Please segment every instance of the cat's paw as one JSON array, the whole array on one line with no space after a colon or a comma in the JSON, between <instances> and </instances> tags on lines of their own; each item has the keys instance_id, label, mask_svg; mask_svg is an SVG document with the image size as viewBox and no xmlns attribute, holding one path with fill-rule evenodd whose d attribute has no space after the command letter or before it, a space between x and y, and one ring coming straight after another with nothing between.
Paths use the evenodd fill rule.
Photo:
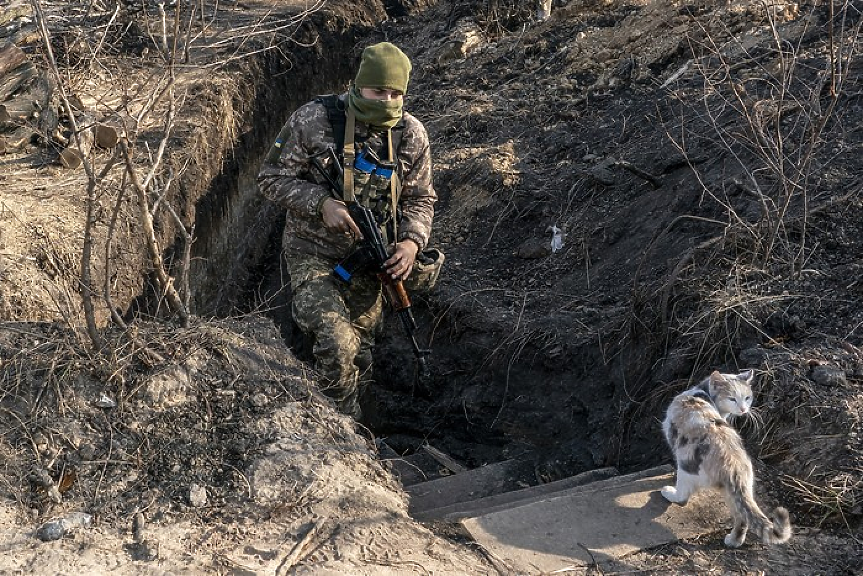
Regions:
<instances>
[{"instance_id":1,"label":"cat's paw","mask_svg":"<svg viewBox=\"0 0 863 576\"><path fill-rule=\"evenodd\" d=\"M726 535L724 539L724 544L728 547L732 548L736 548L740 547L743 543L745 537L740 539L736 539L733 532Z\"/></svg>"},{"instance_id":2,"label":"cat's paw","mask_svg":"<svg viewBox=\"0 0 863 576\"><path fill-rule=\"evenodd\" d=\"M686 500L681 500L679 494L674 486L666 486L661 489L661 493L664 498L670 502L675 503L681 504L685 504Z\"/></svg>"}]
</instances>

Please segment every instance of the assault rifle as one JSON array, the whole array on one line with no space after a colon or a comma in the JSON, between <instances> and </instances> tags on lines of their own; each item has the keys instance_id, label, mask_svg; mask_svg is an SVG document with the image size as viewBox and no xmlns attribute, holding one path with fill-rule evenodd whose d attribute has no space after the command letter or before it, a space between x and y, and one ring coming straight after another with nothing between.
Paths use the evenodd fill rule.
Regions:
<instances>
[{"instance_id":1,"label":"assault rifle","mask_svg":"<svg viewBox=\"0 0 863 576\"><path fill-rule=\"evenodd\" d=\"M354 251L334 268L333 274L342 281L349 283L355 273L370 269L375 271L382 283L385 298L392 308L397 312L403 327L412 345L417 364L419 379L425 379L430 375L426 359L431 350L420 348L415 335L418 327L411 310L411 302L401 280L394 280L386 271L384 264L390 256L375 217L373 211L355 201L345 201L350 215L362 233L363 238ZM318 156L312 156L309 161L324 178L332 190L342 199L343 188L331 176ZM343 174L340 163L332 148L328 148L327 152L340 175ZM371 155L376 164L387 170L391 168ZM358 157L368 162L368 149Z\"/></svg>"}]
</instances>

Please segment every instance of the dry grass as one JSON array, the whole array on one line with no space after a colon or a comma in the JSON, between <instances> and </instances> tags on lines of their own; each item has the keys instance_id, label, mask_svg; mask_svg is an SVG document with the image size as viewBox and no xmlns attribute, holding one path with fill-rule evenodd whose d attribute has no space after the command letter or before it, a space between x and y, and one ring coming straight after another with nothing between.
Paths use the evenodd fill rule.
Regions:
<instances>
[{"instance_id":1,"label":"dry grass","mask_svg":"<svg viewBox=\"0 0 863 576\"><path fill-rule=\"evenodd\" d=\"M863 469L855 469L840 473L830 478L824 478L819 481L808 481L794 476L786 475L782 476L782 482L796 497L799 502L819 518L818 522L819 526L826 522L838 520L850 530L851 526L850 517L860 515L863 502Z\"/></svg>"}]
</instances>

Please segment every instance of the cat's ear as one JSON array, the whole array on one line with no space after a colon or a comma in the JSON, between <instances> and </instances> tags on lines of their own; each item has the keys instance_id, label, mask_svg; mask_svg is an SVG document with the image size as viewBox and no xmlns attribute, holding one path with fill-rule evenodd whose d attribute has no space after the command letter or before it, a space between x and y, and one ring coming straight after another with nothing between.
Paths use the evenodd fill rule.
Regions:
<instances>
[{"instance_id":1,"label":"cat's ear","mask_svg":"<svg viewBox=\"0 0 863 576\"><path fill-rule=\"evenodd\" d=\"M738 378L743 380L748 384L751 382L754 376L754 370L750 369L745 371L738 374Z\"/></svg>"},{"instance_id":2,"label":"cat's ear","mask_svg":"<svg viewBox=\"0 0 863 576\"><path fill-rule=\"evenodd\" d=\"M714 370L709 377L709 385L711 389L718 384L725 380L722 374L718 370Z\"/></svg>"}]
</instances>

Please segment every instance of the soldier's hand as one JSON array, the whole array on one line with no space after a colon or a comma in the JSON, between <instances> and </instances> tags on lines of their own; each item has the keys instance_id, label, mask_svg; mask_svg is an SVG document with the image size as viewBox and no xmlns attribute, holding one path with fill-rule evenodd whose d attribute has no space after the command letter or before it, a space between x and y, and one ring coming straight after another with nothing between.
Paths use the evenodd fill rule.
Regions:
<instances>
[{"instance_id":1,"label":"soldier's hand","mask_svg":"<svg viewBox=\"0 0 863 576\"><path fill-rule=\"evenodd\" d=\"M345 203L334 198L327 198L324 202L321 208L321 212L324 224L327 229L335 233L346 234L352 234L356 239L363 235L351 217Z\"/></svg>"},{"instance_id":2,"label":"soldier's hand","mask_svg":"<svg viewBox=\"0 0 863 576\"><path fill-rule=\"evenodd\" d=\"M412 270L419 248L418 244L411 240L407 239L395 244L395 249L392 255L384 264L388 274L395 280L406 280L409 276Z\"/></svg>"}]
</instances>

